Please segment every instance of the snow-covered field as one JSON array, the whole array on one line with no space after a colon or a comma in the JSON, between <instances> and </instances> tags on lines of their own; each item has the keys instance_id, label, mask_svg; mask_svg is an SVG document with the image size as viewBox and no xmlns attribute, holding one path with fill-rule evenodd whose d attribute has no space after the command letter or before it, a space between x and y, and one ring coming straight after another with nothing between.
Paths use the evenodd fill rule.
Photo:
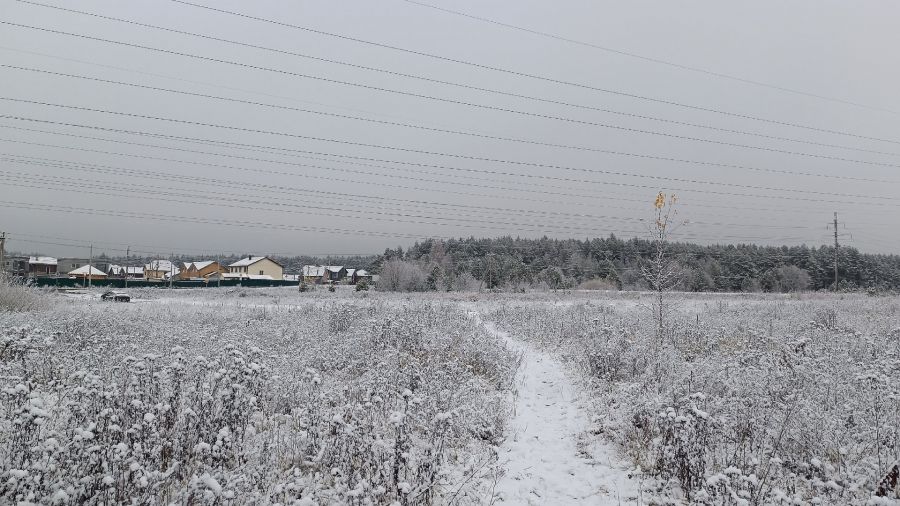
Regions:
<instances>
[{"instance_id":1,"label":"snow-covered field","mask_svg":"<svg viewBox=\"0 0 900 506\"><path fill-rule=\"evenodd\" d=\"M0 313L0 502L56 504L490 504L896 504L896 493L876 497L880 482L900 456L900 299L853 296L672 295L673 310L663 336L657 337L647 294L595 292L396 294L342 290L301 293L287 289L135 290L132 304L99 302L97 293L53 294L48 309Z\"/></svg>"}]
</instances>

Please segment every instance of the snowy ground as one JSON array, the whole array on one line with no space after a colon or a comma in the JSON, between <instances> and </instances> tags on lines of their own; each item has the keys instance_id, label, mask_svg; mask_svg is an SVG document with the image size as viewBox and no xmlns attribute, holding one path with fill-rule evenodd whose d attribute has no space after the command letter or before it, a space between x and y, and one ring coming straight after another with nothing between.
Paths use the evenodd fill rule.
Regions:
<instances>
[{"instance_id":1,"label":"snowy ground","mask_svg":"<svg viewBox=\"0 0 900 506\"><path fill-rule=\"evenodd\" d=\"M607 445L596 441L591 444L590 419L581 401L581 397L559 361L500 330L492 323L485 322L488 331L506 342L508 347L522 355L522 361L516 378L515 405L506 440L500 449L499 456L504 472L495 489L498 498L505 504L538 505L548 504L561 505L588 504L603 505L635 504L638 496L637 487L629 472L630 467Z\"/></svg>"},{"instance_id":2,"label":"snowy ground","mask_svg":"<svg viewBox=\"0 0 900 506\"><path fill-rule=\"evenodd\" d=\"M0 364L0 499L42 502L62 490L77 502L121 494L148 499L160 487L173 497L215 504L220 494L254 494L259 504L290 503L290 498L312 498L315 504L387 504L406 497L410 504L496 505L771 504L898 504L893 498L873 496L878 482L900 457L900 298L848 295L673 294L672 334L660 345L652 341L651 294L606 292L395 294L346 290L300 293L294 288L198 290L134 289L132 304L101 302L98 289L51 296L51 310L0 314L0 339L8 349ZM253 410L224 410L225 395L204 402L223 369L236 392L260 391L246 400L257 405ZM220 438L223 423L246 435L227 448L226 458L199 451ZM164 441L179 441L174 459L191 471L168 479L160 452ZM89 463L98 448L116 455L102 474ZM54 466L44 466L27 448L53 449ZM95 432L82 416L112 413L120 422L103 419ZM300 460L285 443L292 438L302 442ZM106 427L132 427L122 448L122 435ZM262 373L242 370L244 361L263 366ZM197 424L193 414L201 409L209 423ZM400 469L399 478L383 470L388 463ZM257 488L248 488L250 474L261 477ZM143 398L141 410L133 409L132 396ZM33 431L13 430L32 419ZM148 471L129 474L133 463ZM166 414L173 399L180 407Z\"/></svg>"}]
</instances>

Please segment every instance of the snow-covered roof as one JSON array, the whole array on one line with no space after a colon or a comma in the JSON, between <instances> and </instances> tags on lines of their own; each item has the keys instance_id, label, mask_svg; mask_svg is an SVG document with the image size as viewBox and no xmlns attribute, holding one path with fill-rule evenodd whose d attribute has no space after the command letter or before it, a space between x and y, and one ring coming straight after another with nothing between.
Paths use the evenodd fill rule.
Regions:
<instances>
[{"instance_id":1,"label":"snow-covered roof","mask_svg":"<svg viewBox=\"0 0 900 506\"><path fill-rule=\"evenodd\" d=\"M88 276L86 275L95 276L106 276L106 273L90 265L87 265L68 272L68 275L79 276Z\"/></svg>"},{"instance_id":2,"label":"snow-covered roof","mask_svg":"<svg viewBox=\"0 0 900 506\"><path fill-rule=\"evenodd\" d=\"M124 267L126 273L131 274L143 274L144 270L144 267L138 266L132 266L128 267Z\"/></svg>"},{"instance_id":3,"label":"snow-covered roof","mask_svg":"<svg viewBox=\"0 0 900 506\"><path fill-rule=\"evenodd\" d=\"M251 255L251 256L241 259L229 265L229 267L243 267L251 265L261 260L266 257L260 256L255 256Z\"/></svg>"},{"instance_id":4,"label":"snow-covered roof","mask_svg":"<svg viewBox=\"0 0 900 506\"><path fill-rule=\"evenodd\" d=\"M324 276L325 272L325 267L323 266L306 265L302 267L302 275L309 277L320 277Z\"/></svg>"},{"instance_id":5,"label":"snow-covered roof","mask_svg":"<svg viewBox=\"0 0 900 506\"><path fill-rule=\"evenodd\" d=\"M144 270L151 271L164 271L168 272L170 271L177 270L172 263L168 260L152 260L144 266Z\"/></svg>"},{"instance_id":6,"label":"snow-covered roof","mask_svg":"<svg viewBox=\"0 0 900 506\"><path fill-rule=\"evenodd\" d=\"M250 274L252 275L248 275L248 278L252 280L274 280L273 276L267 275L254 275Z\"/></svg>"},{"instance_id":7,"label":"snow-covered roof","mask_svg":"<svg viewBox=\"0 0 900 506\"><path fill-rule=\"evenodd\" d=\"M246 277L246 273L223 273L222 276L224 278L233 279Z\"/></svg>"},{"instance_id":8,"label":"snow-covered roof","mask_svg":"<svg viewBox=\"0 0 900 506\"><path fill-rule=\"evenodd\" d=\"M328 271L336 273L341 271L341 270L345 268L342 266L327 266L325 267Z\"/></svg>"},{"instance_id":9,"label":"snow-covered roof","mask_svg":"<svg viewBox=\"0 0 900 506\"><path fill-rule=\"evenodd\" d=\"M357 277L367 277L371 275L364 269L359 269L355 273Z\"/></svg>"},{"instance_id":10,"label":"snow-covered roof","mask_svg":"<svg viewBox=\"0 0 900 506\"><path fill-rule=\"evenodd\" d=\"M352 277L354 273L355 271L356 273L356 269L347 268L347 275L348 277Z\"/></svg>"},{"instance_id":11,"label":"snow-covered roof","mask_svg":"<svg viewBox=\"0 0 900 506\"><path fill-rule=\"evenodd\" d=\"M197 270L201 270L215 263L215 261L196 261L192 263L194 264L193 265Z\"/></svg>"},{"instance_id":12,"label":"snow-covered roof","mask_svg":"<svg viewBox=\"0 0 900 506\"><path fill-rule=\"evenodd\" d=\"M58 260L53 257L38 257L29 257L29 264L53 265L58 265Z\"/></svg>"},{"instance_id":13,"label":"snow-covered roof","mask_svg":"<svg viewBox=\"0 0 900 506\"><path fill-rule=\"evenodd\" d=\"M119 265L114 264L110 264L107 268L107 273L111 274L115 274L117 275L121 273L123 269L123 267Z\"/></svg>"}]
</instances>

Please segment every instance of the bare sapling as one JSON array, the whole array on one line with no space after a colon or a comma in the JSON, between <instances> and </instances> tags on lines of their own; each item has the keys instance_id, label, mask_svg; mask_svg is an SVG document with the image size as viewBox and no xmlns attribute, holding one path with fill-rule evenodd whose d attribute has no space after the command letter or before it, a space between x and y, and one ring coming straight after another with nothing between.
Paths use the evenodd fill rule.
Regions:
<instances>
[{"instance_id":1,"label":"bare sapling","mask_svg":"<svg viewBox=\"0 0 900 506\"><path fill-rule=\"evenodd\" d=\"M655 211L655 220L649 227L652 246L652 257L641 266L641 274L655 293L652 308L653 315L656 326L655 339L657 344L661 344L666 334L667 320L672 309L665 295L674 288L680 280L680 271L677 263L672 260L668 254L668 242L674 226L674 221L677 211L675 207L677 200L674 194L667 198L663 192L659 192L654 203Z\"/></svg>"}]
</instances>

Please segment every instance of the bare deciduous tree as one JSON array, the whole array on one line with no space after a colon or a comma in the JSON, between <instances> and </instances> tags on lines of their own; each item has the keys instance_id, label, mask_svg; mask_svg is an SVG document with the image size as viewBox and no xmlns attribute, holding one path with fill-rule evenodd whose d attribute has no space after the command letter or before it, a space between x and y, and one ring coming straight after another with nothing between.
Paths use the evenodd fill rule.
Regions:
<instances>
[{"instance_id":1,"label":"bare deciduous tree","mask_svg":"<svg viewBox=\"0 0 900 506\"><path fill-rule=\"evenodd\" d=\"M660 343L665 335L667 316L671 312L671 308L666 299L666 293L672 290L680 280L680 270L678 264L671 259L667 253L667 246L677 212L675 205L677 200L674 194L667 198L663 192L659 192L654 203L655 209L655 221L650 226L650 234L654 250L651 258L642 265L640 273L655 293L654 302L652 306L654 319L656 323L656 341Z\"/></svg>"}]
</instances>

